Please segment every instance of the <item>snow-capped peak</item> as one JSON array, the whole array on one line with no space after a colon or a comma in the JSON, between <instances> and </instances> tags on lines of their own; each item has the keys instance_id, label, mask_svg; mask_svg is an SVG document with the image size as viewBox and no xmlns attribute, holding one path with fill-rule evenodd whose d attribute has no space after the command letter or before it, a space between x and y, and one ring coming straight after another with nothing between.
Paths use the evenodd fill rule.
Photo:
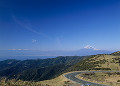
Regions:
<instances>
[{"instance_id":1,"label":"snow-capped peak","mask_svg":"<svg viewBox=\"0 0 120 86\"><path fill-rule=\"evenodd\" d=\"M97 49L89 45L87 45L83 48L88 49L98 50L100 49Z\"/></svg>"}]
</instances>

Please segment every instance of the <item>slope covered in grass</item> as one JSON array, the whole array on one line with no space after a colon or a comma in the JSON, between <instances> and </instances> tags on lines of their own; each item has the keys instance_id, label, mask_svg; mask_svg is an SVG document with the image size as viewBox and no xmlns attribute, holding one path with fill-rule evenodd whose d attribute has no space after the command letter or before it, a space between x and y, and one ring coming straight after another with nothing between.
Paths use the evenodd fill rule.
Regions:
<instances>
[{"instance_id":1,"label":"slope covered in grass","mask_svg":"<svg viewBox=\"0 0 120 86\"><path fill-rule=\"evenodd\" d=\"M6 83L5 80L4 80L0 82L6 84L10 83L9 84L13 82L16 83L21 82L16 86L21 86L20 83L35 84L39 84L36 86L42 86L40 85L47 86L66 86L71 83L68 82L70 81L66 81L66 79L62 77L64 76L58 76L64 73L70 72L73 71L78 71L98 70L113 70L111 71L115 70L120 71L120 56L118 52L116 53L117 52L110 54L103 54L88 56L84 57L74 56L62 57L58 57L53 59L39 60L30 60L20 61L12 60L6 61L1 62L2 66L0 72L0 76L2 77L6 77L8 80ZM3 63L5 63L6 66L5 67ZM39 81L37 82L32 82L34 81ZM12 81L9 80L12 79ZM29 84L28 86L30 86ZM56 77L58 78L55 78ZM45 81L42 81L43 80Z\"/></svg>"},{"instance_id":2,"label":"slope covered in grass","mask_svg":"<svg viewBox=\"0 0 120 86\"><path fill-rule=\"evenodd\" d=\"M89 58L82 60L74 65L68 68L66 71L73 71L88 70L120 70L120 55L118 55L118 52L116 56L115 54L113 55L114 54L108 55L106 54L94 55Z\"/></svg>"}]
</instances>

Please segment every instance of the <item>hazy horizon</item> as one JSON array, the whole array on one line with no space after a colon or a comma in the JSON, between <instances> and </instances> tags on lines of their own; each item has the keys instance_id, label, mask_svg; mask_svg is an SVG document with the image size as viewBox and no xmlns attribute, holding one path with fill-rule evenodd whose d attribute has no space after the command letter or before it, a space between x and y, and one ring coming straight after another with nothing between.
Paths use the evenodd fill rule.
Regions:
<instances>
[{"instance_id":1,"label":"hazy horizon","mask_svg":"<svg viewBox=\"0 0 120 86\"><path fill-rule=\"evenodd\" d=\"M113 50L101 50L92 46L88 45L86 46L85 46L82 48L78 50L66 50L68 51L64 50L50 50L46 51L36 50L20 49L14 49L4 50L0 50L0 55L2 58L6 57L4 58L8 57L6 58L11 57L19 57L19 56L23 57L27 57L27 59L30 55L30 57L33 56L33 57L36 56L34 57L39 56L40 57L45 56L49 56L47 57L52 56L56 57L59 56L85 56L89 55L104 54L110 54L117 51Z\"/></svg>"}]
</instances>

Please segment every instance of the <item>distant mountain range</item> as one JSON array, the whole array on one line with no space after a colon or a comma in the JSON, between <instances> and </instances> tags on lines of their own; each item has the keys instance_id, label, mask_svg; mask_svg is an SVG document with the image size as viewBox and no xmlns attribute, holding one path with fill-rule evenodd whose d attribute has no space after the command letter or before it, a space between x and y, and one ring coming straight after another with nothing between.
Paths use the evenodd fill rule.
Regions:
<instances>
[{"instance_id":1,"label":"distant mountain range","mask_svg":"<svg viewBox=\"0 0 120 86\"><path fill-rule=\"evenodd\" d=\"M74 52L76 55L84 56L89 55L103 54L109 54L113 52L115 52L115 51L101 50L93 47L89 45L85 46L84 48Z\"/></svg>"},{"instance_id":2,"label":"distant mountain range","mask_svg":"<svg viewBox=\"0 0 120 86\"><path fill-rule=\"evenodd\" d=\"M18 79L24 80L28 80L26 81L33 80L38 81L50 79L55 77L59 75L65 70L72 65L77 63L82 60L86 58L88 58L91 56L58 56L60 57L52 58L45 59L29 60L22 60L24 61L18 60L10 59L2 61L0 61L0 80L2 77L6 77L8 79L15 79L20 80Z\"/></svg>"},{"instance_id":3,"label":"distant mountain range","mask_svg":"<svg viewBox=\"0 0 120 86\"><path fill-rule=\"evenodd\" d=\"M114 51L101 50L93 47L89 45L88 45L83 48L83 49L71 51L64 51L60 50L52 51L47 51L33 50L18 49L3 50L0 50L0 56L84 56L88 55L103 54L109 54L113 52L116 52Z\"/></svg>"},{"instance_id":4,"label":"distant mountain range","mask_svg":"<svg viewBox=\"0 0 120 86\"><path fill-rule=\"evenodd\" d=\"M8 79L12 79L30 81L39 81L51 79L60 75L64 73L74 71L97 70L116 70L116 71L120 70L120 52L114 52L116 53L108 54L102 54L86 56L61 56L54 58L45 59L29 60L22 60L24 61L11 59L8 60L0 61L0 80L2 77L6 77Z\"/></svg>"}]
</instances>

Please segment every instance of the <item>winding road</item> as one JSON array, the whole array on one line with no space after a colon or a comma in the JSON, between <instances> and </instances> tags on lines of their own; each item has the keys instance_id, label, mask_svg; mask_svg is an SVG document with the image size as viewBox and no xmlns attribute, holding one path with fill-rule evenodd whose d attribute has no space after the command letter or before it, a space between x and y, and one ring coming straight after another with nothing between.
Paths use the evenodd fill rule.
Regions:
<instances>
[{"instance_id":1,"label":"winding road","mask_svg":"<svg viewBox=\"0 0 120 86\"><path fill-rule=\"evenodd\" d=\"M79 79L75 76L82 73L91 73L95 72L93 73L98 72L120 72L120 71L77 71L79 72L74 72L66 74L63 76L65 77L71 81L77 83L78 84L82 84L87 85L85 84L90 84L90 86L110 86L108 85L100 84L92 82L87 81L80 79Z\"/></svg>"}]
</instances>

